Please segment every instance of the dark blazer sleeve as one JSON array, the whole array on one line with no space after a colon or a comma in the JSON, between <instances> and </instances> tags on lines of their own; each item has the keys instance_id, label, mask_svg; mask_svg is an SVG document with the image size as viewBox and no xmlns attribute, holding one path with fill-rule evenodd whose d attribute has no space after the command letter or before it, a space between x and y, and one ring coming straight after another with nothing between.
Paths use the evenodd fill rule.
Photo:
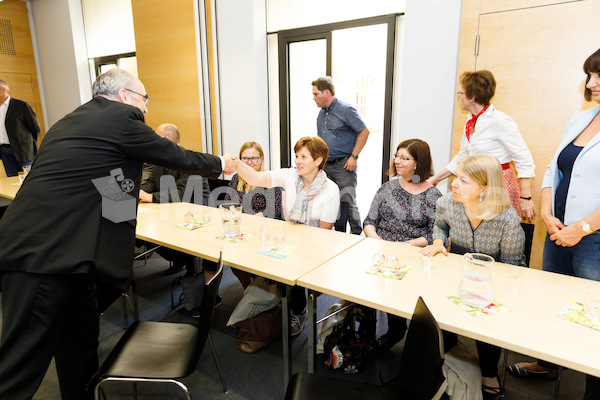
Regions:
<instances>
[{"instance_id":1,"label":"dark blazer sleeve","mask_svg":"<svg viewBox=\"0 0 600 400\"><path fill-rule=\"evenodd\" d=\"M139 109L135 108L131 108L131 115L123 129L120 139L121 150L133 158L190 174L200 175L209 178L217 178L222 172L221 159L217 156L187 150L177 145L166 138L162 138L143 122L143 115Z\"/></svg>"}]
</instances>

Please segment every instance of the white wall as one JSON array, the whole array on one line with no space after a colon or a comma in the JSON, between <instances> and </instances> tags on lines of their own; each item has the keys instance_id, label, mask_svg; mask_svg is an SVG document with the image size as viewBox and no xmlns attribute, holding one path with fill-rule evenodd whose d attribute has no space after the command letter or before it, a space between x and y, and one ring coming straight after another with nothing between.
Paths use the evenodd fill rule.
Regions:
<instances>
[{"instance_id":1,"label":"white wall","mask_svg":"<svg viewBox=\"0 0 600 400\"><path fill-rule=\"evenodd\" d=\"M430 146L436 172L444 168L450 158L454 108L456 101L456 86L460 29L461 9L462 1L434 0L407 0L404 22L400 79L394 81L394 91L400 90L399 103L394 104L394 124L391 143L396 144L402 140L415 137L427 141Z\"/></svg>"},{"instance_id":2,"label":"white wall","mask_svg":"<svg viewBox=\"0 0 600 400\"><path fill-rule=\"evenodd\" d=\"M269 139L267 61L266 17L265 0L218 0L216 5L220 91L223 153L237 154L242 144L247 141L256 141L267 147Z\"/></svg>"},{"instance_id":3,"label":"white wall","mask_svg":"<svg viewBox=\"0 0 600 400\"><path fill-rule=\"evenodd\" d=\"M407 0L401 41L402 57L397 57L397 75L394 81L394 120L392 136L392 145L407 137L421 137L431 144L436 170L443 168L450 157L460 28L461 2L442 0ZM266 0L217 0L218 43L222 115L223 151L237 154L241 144L249 139L268 144L269 138L266 21ZM81 5L80 0L30 0L39 67L38 72L45 96L46 120L49 126L91 97L85 48ZM348 7L345 0L329 0L328 6ZM278 5L285 1L296 7L300 4L307 7L305 1L277 0ZM371 8L371 3L359 2Z\"/></svg>"},{"instance_id":4,"label":"white wall","mask_svg":"<svg viewBox=\"0 0 600 400\"><path fill-rule=\"evenodd\" d=\"M50 128L54 123L83 103L91 98L91 90L81 6L80 0L30 0L29 6L33 28L32 35L35 44L38 67L38 78L44 94L43 100L45 112L46 129Z\"/></svg>"}]
</instances>

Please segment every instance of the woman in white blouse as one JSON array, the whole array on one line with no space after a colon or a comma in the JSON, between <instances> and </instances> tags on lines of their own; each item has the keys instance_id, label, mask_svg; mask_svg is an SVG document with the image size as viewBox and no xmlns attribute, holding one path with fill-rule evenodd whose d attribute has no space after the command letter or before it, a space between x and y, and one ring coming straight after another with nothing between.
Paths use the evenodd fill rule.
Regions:
<instances>
[{"instance_id":1,"label":"woman in white blouse","mask_svg":"<svg viewBox=\"0 0 600 400\"><path fill-rule=\"evenodd\" d=\"M274 187L281 187L285 189L283 197L283 214L285 219L293 222L331 230L338 216L340 199L338 186L328 178L323 169L329 150L325 142L319 137L305 137L300 139L294 146L296 168L286 168L274 171L257 171L239 160L236 164L237 172L249 185L269 188ZM294 287L292 291L291 304L291 336L297 335L301 332L307 319L305 289Z\"/></svg>"},{"instance_id":2,"label":"woman in white blouse","mask_svg":"<svg viewBox=\"0 0 600 400\"><path fill-rule=\"evenodd\" d=\"M428 181L434 185L454 174L460 160L469 155L482 154L492 155L498 159L502 165L507 190L513 206L519 215L531 222L535 216L535 210L531 195L531 187L532 179L535 175L535 167L532 156L514 120L504 113L494 108L490 101L495 93L496 82L492 73L486 70L472 72L466 72L461 75L459 90L457 94L460 106L464 110L469 112L460 146L460 150L447 166ZM518 184L514 174L510 168L510 161L514 162L520 184Z\"/></svg>"}]
</instances>

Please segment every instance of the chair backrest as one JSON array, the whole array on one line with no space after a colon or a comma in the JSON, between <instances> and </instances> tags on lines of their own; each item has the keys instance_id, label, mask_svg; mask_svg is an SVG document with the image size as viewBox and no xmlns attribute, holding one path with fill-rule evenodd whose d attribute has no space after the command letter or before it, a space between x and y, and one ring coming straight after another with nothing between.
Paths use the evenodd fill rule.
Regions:
<instances>
[{"instance_id":1,"label":"chair backrest","mask_svg":"<svg viewBox=\"0 0 600 400\"><path fill-rule=\"evenodd\" d=\"M525 247L524 251L526 259L526 266L529 267L532 247L532 243L533 239L535 225L534 224L526 223L521 223L521 226L524 231L525 235Z\"/></svg>"},{"instance_id":2,"label":"chair backrest","mask_svg":"<svg viewBox=\"0 0 600 400\"><path fill-rule=\"evenodd\" d=\"M436 321L421 297L419 297L409 327L405 342L397 383L405 398L416 400L432 399L436 394L445 380L442 371L444 349L441 331Z\"/></svg>"},{"instance_id":3,"label":"chair backrest","mask_svg":"<svg viewBox=\"0 0 600 400\"><path fill-rule=\"evenodd\" d=\"M222 252L221 252L217 268L214 276L205 282L202 304L200 310L198 333L196 350L197 354L195 355L198 360L199 358L207 339L211 326L214 313L215 304L219 288L223 273L223 263Z\"/></svg>"}]
</instances>

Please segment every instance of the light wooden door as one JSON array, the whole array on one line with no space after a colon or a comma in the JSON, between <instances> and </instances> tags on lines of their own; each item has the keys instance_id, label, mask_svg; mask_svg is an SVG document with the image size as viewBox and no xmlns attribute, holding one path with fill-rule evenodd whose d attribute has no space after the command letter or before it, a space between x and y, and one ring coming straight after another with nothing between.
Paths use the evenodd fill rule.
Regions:
<instances>
[{"instance_id":1,"label":"light wooden door","mask_svg":"<svg viewBox=\"0 0 600 400\"><path fill-rule=\"evenodd\" d=\"M600 47L600 25L589 23L589 18L600 15L600 2L596 0L579 1L526 8L503 11L497 4L492 8L489 1L484 0L481 4L481 12L479 20L479 53L475 60L475 70L488 69L494 73L497 81L496 95L492 101L496 107L515 119L534 157L536 167L533 194L538 216L540 207L540 189L545 171L556 150L570 117L574 114L598 104L584 102L583 93L586 76L581 68L585 59ZM541 268L543 243L546 231L539 215L536 219L536 226L531 263L532 267ZM455 129L455 140L458 133Z\"/></svg>"}]
</instances>

